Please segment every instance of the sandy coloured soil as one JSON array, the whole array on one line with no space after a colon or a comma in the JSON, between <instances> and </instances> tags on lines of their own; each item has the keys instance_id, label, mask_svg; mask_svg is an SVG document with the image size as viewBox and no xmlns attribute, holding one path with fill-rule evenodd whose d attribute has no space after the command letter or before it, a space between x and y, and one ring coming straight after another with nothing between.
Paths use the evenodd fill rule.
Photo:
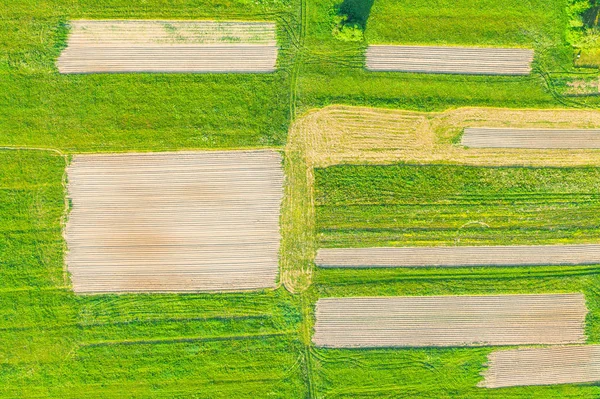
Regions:
<instances>
[{"instance_id":1,"label":"sandy coloured soil","mask_svg":"<svg viewBox=\"0 0 600 399\"><path fill-rule=\"evenodd\" d=\"M600 382L600 345L588 345L586 346L569 346L559 347L518 349L493 351L488 358L488 368L482 373L485 378L479 385L480 387L493 388L516 386L561 384Z\"/></svg>"},{"instance_id":2,"label":"sandy coloured soil","mask_svg":"<svg viewBox=\"0 0 600 399\"><path fill-rule=\"evenodd\" d=\"M277 55L276 28L274 23L256 22L177 21L106 20L92 21L70 21L71 30L66 48L59 57L57 64L60 73L184 72L193 73L207 72L240 73L273 72L276 67Z\"/></svg>"},{"instance_id":3,"label":"sandy coloured soil","mask_svg":"<svg viewBox=\"0 0 600 399\"><path fill-rule=\"evenodd\" d=\"M475 346L534 344L564 344L585 342L584 325L587 312L584 296L580 294L539 294L533 295L395 297L359 297L319 299L316 306L316 323L314 329L313 341L316 346L334 348Z\"/></svg>"},{"instance_id":4,"label":"sandy coloured soil","mask_svg":"<svg viewBox=\"0 0 600 399\"><path fill-rule=\"evenodd\" d=\"M514 48L487 48L465 47L415 46L385 45L370 45L366 52L366 69L373 71L389 71L429 73L464 74L493 75L528 75L531 71L531 65L534 54L533 50Z\"/></svg>"},{"instance_id":5,"label":"sandy coloured soil","mask_svg":"<svg viewBox=\"0 0 600 399\"><path fill-rule=\"evenodd\" d=\"M600 264L600 245L550 245L528 246L475 246L433 247L401 247L355 248L333 248L319 249L315 261L317 266L330 268L334 267L349 268L374 267L438 267L509 266L562 265L575 265Z\"/></svg>"},{"instance_id":6,"label":"sandy coloured soil","mask_svg":"<svg viewBox=\"0 0 600 399\"><path fill-rule=\"evenodd\" d=\"M173 292L241 290L275 287L278 272L279 218L283 189L283 176L280 153L272 151L220 151L216 152L187 152L75 156L68 170L68 193L72 206L65 233L68 249L66 261L75 293L124 292Z\"/></svg>"}]
</instances>

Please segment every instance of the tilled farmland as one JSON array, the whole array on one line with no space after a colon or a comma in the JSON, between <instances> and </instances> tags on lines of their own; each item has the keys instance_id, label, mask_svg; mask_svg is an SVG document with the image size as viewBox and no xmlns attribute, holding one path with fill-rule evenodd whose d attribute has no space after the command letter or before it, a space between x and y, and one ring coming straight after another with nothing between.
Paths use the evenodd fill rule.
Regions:
<instances>
[{"instance_id":1,"label":"tilled farmland","mask_svg":"<svg viewBox=\"0 0 600 399\"><path fill-rule=\"evenodd\" d=\"M366 54L366 69L373 71L391 71L425 73L466 74L493 75L528 75L531 71L531 63L533 59L533 50L513 48L486 48L415 46L369 45Z\"/></svg>"},{"instance_id":2,"label":"tilled farmland","mask_svg":"<svg viewBox=\"0 0 600 399\"><path fill-rule=\"evenodd\" d=\"M504 128L465 128L464 134L461 140L462 146L477 148L518 148L541 149L596 149L600 148L600 129L526 129Z\"/></svg>"},{"instance_id":3,"label":"tilled farmland","mask_svg":"<svg viewBox=\"0 0 600 399\"><path fill-rule=\"evenodd\" d=\"M66 229L68 252L66 260L76 293L124 292L171 292L241 290L275 287L278 268L279 232L279 215L283 189L283 176L280 153L272 151L232 151L228 152L189 152L75 156L68 170L68 189L72 207Z\"/></svg>"},{"instance_id":4,"label":"tilled farmland","mask_svg":"<svg viewBox=\"0 0 600 399\"><path fill-rule=\"evenodd\" d=\"M586 346L572 346L541 348L533 348L493 351L488 358L488 368L482 373L485 378L479 385L480 387L493 388L520 386L583 383L596 382L600 381L600 345L588 345Z\"/></svg>"},{"instance_id":5,"label":"tilled farmland","mask_svg":"<svg viewBox=\"0 0 600 399\"><path fill-rule=\"evenodd\" d=\"M396 347L431 347L536 344L564 344L585 342L584 325L587 312L584 296L580 294L540 294L534 295L393 297L359 297L319 299L316 306L316 323L314 328L313 343L319 347L338 348Z\"/></svg>"},{"instance_id":6,"label":"tilled farmland","mask_svg":"<svg viewBox=\"0 0 600 399\"><path fill-rule=\"evenodd\" d=\"M406 267L463 267L486 266L494 267L509 266L574 265L600 264L600 245L581 245L497 246L411 247L346 248L333 248L319 249L315 261L316 265L327 268Z\"/></svg>"},{"instance_id":7,"label":"tilled farmland","mask_svg":"<svg viewBox=\"0 0 600 399\"><path fill-rule=\"evenodd\" d=\"M105 20L92 21L91 20L70 21L71 30L66 48L58 59L57 65L60 73L118 73L131 72L246 73L275 72L278 51L274 23L256 22L175 21Z\"/></svg>"}]
</instances>

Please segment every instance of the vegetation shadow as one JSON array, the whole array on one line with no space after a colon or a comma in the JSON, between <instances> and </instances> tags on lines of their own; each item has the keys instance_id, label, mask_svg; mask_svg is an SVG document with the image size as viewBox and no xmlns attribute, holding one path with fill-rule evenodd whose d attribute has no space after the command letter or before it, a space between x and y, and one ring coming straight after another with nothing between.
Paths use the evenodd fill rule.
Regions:
<instances>
[{"instance_id":1,"label":"vegetation shadow","mask_svg":"<svg viewBox=\"0 0 600 399\"><path fill-rule=\"evenodd\" d=\"M336 6L337 12L339 16L346 16L345 23L349 25L359 25L364 31L374 2L374 0L345 0Z\"/></svg>"}]
</instances>

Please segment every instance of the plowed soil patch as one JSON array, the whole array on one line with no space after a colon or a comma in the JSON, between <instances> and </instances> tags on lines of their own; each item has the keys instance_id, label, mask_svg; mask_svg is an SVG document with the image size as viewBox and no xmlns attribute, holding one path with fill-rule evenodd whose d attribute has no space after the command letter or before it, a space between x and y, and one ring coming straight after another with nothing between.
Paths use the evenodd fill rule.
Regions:
<instances>
[{"instance_id":1,"label":"plowed soil patch","mask_svg":"<svg viewBox=\"0 0 600 399\"><path fill-rule=\"evenodd\" d=\"M71 31L66 48L58 59L58 68L61 73L146 72L271 72L275 70L277 52L275 23L251 22L179 21L163 21L117 20L93 21L81 20L70 22Z\"/></svg>"},{"instance_id":2,"label":"plowed soil patch","mask_svg":"<svg viewBox=\"0 0 600 399\"><path fill-rule=\"evenodd\" d=\"M517 386L562 384L595 382L600 381L600 345L589 345L587 346L575 346L505 350L492 352L489 356L488 368L483 374L486 378L478 385L482 387L493 388Z\"/></svg>"},{"instance_id":3,"label":"plowed soil patch","mask_svg":"<svg viewBox=\"0 0 600 399\"><path fill-rule=\"evenodd\" d=\"M533 59L533 50L513 48L492 48L458 47L414 46L370 45L366 53L366 69L374 71L389 71L429 73L464 74L493 75L528 75L531 71L531 63Z\"/></svg>"},{"instance_id":4,"label":"plowed soil patch","mask_svg":"<svg viewBox=\"0 0 600 399\"><path fill-rule=\"evenodd\" d=\"M542 246L488 246L420 247L342 248L319 249L314 263L321 267L336 267L349 268L372 267L461 267L484 266L524 266L547 265L573 265L600 264L600 245L544 245Z\"/></svg>"},{"instance_id":5,"label":"plowed soil patch","mask_svg":"<svg viewBox=\"0 0 600 399\"><path fill-rule=\"evenodd\" d=\"M543 149L596 149L600 148L600 129L526 129L504 128L466 128L460 144L467 147L478 148L520 148Z\"/></svg>"},{"instance_id":6,"label":"plowed soil patch","mask_svg":"<svg viewBox=\"0 0 600 399\"><path fill-rule=\"evenodd\" d=\"M320 299L317 303L313 341L317 346L336 348L391 347L466 346L583 343L585 339L583 327L587 311L583 294L555 294L551 295L448 296L412 297L377 297L331 298Z\"/></svg>"},{"instance_id":7,"label":"plowed soil patch","mask_svg":"<svg viewBox=\"0 0 600 399\"><path fill-rule=\"evenodd\" d=\"M66 239L68 247L67 266L72 278L74 291L81 293L124 292L167 292L239 290L275 287L278 269L279 231L279 215L283 189L283 177L280 154L272 151L232 151L228 152L185 152L169 153L75 156L68 170L69 192L72 208L66 230Z\"/></svg>"}]
</instances>

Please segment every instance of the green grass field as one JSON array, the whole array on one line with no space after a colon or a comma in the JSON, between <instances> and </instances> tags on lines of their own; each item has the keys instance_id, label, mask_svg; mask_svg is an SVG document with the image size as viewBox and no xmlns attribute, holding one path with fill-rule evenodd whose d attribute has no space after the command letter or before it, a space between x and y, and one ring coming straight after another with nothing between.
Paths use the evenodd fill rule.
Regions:
<instances>
[{"instance_id":1,"label":"green grass field","mask_svg":"<svg viewBox=\"0 0 600 399\"><path fill-rule=\"evenodd\" d=\"M280 146L284 144L290 116L289 105L291 49L292 35L298 21L291 0L249 1L245 0L200 2L187 0L169 2L156 0L134 3L120 0L71 2L55 1L36 2L20 0L16 2L6 2L0 18L0 74L0 145L21 145L49 147L78 152L94 151L157 150L191 148L226 148ZM282 48L279 60L280 70L273 74L258 75L120 74L79 75L58 75L54 62L65 42L66 29L63 24L70 19L232 19L273 20L280 21L279 38Z\"/></svg>"},{"instance_id":2,"label":"green grass field","mask_svg":"<svg viewBox=\"0 0 600 399\"><path fill-rule=\"evenodd\" d=\"M328 247L442 245L498 245L582 243L598 243L600 238L600 168L483 168L459 166L398 166L338 166L316 170L316 218L320 245Z\"/></svg>"},{"instance_id":3,"label":"green grass field","mask_svg":"<svg viewBox=\"0 0 600 399\"><path fill-rule=\"evenodd\" d=\"M310 344L314 304L319 297L371 295L419 295L584 292L590 312L585 326L589 342L600 344L600 267L565 267L341 270L312 268L314 245L329 247L400 245L446 245L598 242L600 168L482 168L451 166L338 166L315 170L316 218L312 218L311 176L299 144L286 151L285 168L289 176L282 216L282 267L291 277L283 285L297 289L293 295L283 288L250 293L210 294L74 295L64 266L65 158L52 151L0 150L0 398L399 398L598 398L600 385L511 388L494 390L476 388L489 348L338 350L317 349ZM598 97L571 101L557 95L545 71L571 72L573 54L565 39L567 0L492 3L487 0L408 1L376 0L366 20L364 41L342 42L331 33L337 7L343 0L95 0L0 0L0 146L54 148L69 155L82 152L269 147L284 148L292 119L306 110L331 104L366 105L426 111L468 106L547 108L575 105L595 106ZM68 19L229 19L277 21L280 50L277 73L261 75L149 74L58 75L54 62L65 43ZM369 43L441 44L534 47L537 52L534 74L526 77L457 76L367 72L363 68L363 51Z\"/></svg>"},{"instance_id":4,"label":"green grass field","mask_svg":"<svg viewBox=\"0 0 600 399\"><path fill-rule=\"evenodd\" d=\"M305 366L299 334L301 315L299 301L283 290L241 294L168 295L115 295L77 296L70 291L69 283L63 279L64 242L61 235L61 219L64 209L62 178L65 164L61 156L39 151L0 151L0 398L77 398L88 397L119 398L173 398L177 397L256 398L268 397L301 398L306 397Z\"/></svg>"}]
</instances>

